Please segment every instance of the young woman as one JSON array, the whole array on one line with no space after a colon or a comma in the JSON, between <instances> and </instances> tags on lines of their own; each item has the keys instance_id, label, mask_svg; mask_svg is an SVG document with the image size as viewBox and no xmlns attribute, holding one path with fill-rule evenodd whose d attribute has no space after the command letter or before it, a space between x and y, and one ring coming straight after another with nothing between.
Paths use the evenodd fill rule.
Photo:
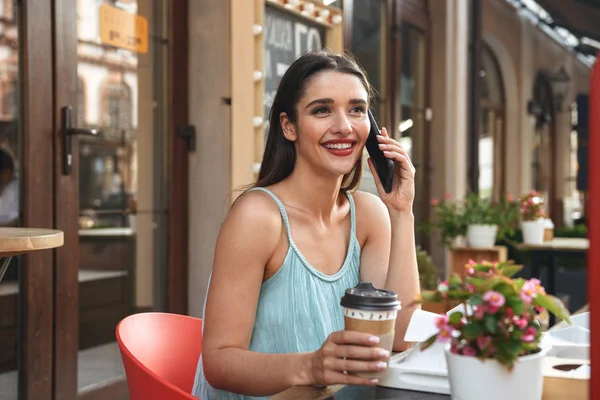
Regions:
<instances>
[{"instance_id":1,"label":"young woman","mask_svg":"<svg viewBox=\"0 0 600 400\"><path fill-rule=\"evenodd\" d=\"M218 237L210 286L205 306L203 344L193 394L203 400L246 399L272 395L295 385L336 384L375 385L378 381L355 377L345 372L381 370L390 354L378 347L376 338L360 332L345 332L340 300L346 289L357 285L360 280L395 291L404 307L398 314L394 350L406 349L403 337L413 310L407 306L419 293L412 207L415 170L405 150L382 129L379 145L396 164L393 191L385 194L369 159L380 197L355 191L360 181L363 149L370 130L368 111L371 90L365 75L357 64L347 56L316 52L304 55L291 65L281 80L271 111L269 131L258 182L238 199L228 214Z\"/></svg>"}]
</instances>

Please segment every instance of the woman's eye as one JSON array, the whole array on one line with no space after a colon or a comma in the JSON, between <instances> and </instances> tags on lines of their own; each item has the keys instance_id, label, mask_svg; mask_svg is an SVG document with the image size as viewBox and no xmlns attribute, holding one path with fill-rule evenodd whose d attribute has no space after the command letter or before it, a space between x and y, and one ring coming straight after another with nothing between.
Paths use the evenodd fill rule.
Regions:
<instances>
[{"instance_id":1,"label":"woman's eye","mask_svg":"<svg viewBox=\"0 0 600 400\"><path fill-rule=\"evenodd\" d=\"M313 114L323 114L328 112L330 110L326 107L320 107L313 110Z\"/></svg>"},{"instance_id":2,"label":"woman's eye","mask_svg":"<svg viewBox=\"0 0 600 400\"><path fill-rule=\"evenodd\" d=\"M367 112L366 111L365 107L363 106L357 106L352 109L352 112L363 113Z\"/></svg>"}]
</instances>

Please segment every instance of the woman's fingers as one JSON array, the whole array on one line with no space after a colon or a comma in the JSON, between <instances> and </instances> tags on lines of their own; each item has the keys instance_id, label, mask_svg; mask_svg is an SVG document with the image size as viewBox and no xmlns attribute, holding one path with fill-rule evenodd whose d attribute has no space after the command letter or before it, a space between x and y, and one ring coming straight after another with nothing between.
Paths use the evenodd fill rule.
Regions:
<instances>
[{"instance_id":1,"label":"woman's fingers","mask_svg":"<svg viewBox=\"0 0 600 400\"><path fill-rule=\"evenodd\" d=\"M349 374L345 374L341 372L333 371L327 371L325 378L326 382L334 382L337 384L351 385L364 386L374 386L378 384L378 379L357 377Z\"/></svg>"},{"instance_id":2,"label":"woman's fingers","mask_svg":"<svg viewBox=\"0 0 600 400\"><path fill-rule=\"evenodd\" d=\"M338 345L334 350L334 356L338 358L344 358L358 360L386 360L390 355L389 351L381 348L375 347L356 346L350 345Z\"/></svg>"}]
</instances>

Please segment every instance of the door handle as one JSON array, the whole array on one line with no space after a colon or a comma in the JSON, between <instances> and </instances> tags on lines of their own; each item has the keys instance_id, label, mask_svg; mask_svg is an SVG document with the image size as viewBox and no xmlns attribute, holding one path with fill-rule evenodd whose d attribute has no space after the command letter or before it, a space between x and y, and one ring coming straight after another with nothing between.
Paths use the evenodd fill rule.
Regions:
<instances>
[{"instance_id":1,"label":"door handle","mask_svg":"<svg viewBox=\"0 0 600 400\"><path fill-rule=\"evenodd\" d=\"M77 135L86 135L98 137L101 133L101 131L97 129L89 129L77 128L72 126L72 106L66 106L61 108L62 120L63 148L63 175L70 175L72 170L72 163L73 159L72 150L72 136Z\"/></svg>"}]
</instances>

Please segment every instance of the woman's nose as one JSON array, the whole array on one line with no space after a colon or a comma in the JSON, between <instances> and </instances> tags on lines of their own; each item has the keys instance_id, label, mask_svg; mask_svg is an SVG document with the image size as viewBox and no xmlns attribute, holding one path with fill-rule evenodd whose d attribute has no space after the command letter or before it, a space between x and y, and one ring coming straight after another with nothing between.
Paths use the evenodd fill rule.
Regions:
<instances>
[{"instance_id":1,"label":"woman's nose","mask_svg":"<svg viewBox=\"0 0 600 400\"><path fill-rule=\"evenodd\" d=\"M351 133L352 129L352 126L345 112L341 112L336 114L336 116L334 120L334 125L333 129L334 133L347 134Z\"/></svg>"}]
</instances>

